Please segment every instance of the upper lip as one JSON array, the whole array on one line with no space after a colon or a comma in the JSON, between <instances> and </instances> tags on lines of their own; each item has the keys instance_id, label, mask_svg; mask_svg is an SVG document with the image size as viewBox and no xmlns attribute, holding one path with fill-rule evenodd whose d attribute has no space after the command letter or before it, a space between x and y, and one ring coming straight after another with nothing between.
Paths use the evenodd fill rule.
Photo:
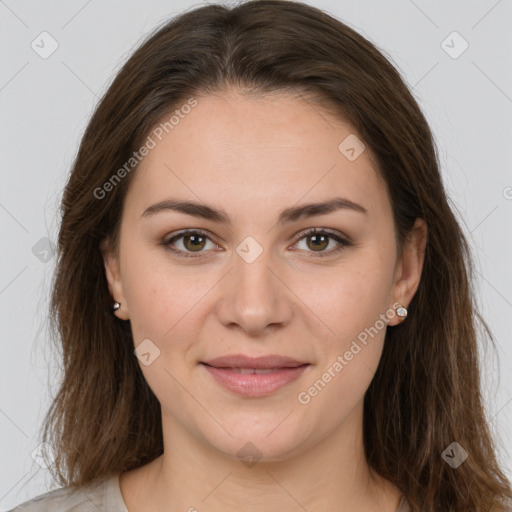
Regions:
<instances>
[{"instance_id":1,"label":"upper lip","mask_svg":"<svg viewBox=\"0 0 512 512\"><path fill-rule=\"evenodd\" d=\"M296 367L304 365L309 363L278 355L271 355L256 357L251 357L241 354L237 354L217 358L202 362L207 365L219 368L242 368L265 369L292 367Z\"/></svg>"}]
</instances>

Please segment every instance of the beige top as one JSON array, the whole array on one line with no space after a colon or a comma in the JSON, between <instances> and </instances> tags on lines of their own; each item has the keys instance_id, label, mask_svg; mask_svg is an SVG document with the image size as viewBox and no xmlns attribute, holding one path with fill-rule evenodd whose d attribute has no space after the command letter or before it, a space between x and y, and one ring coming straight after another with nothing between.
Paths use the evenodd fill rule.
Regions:
<instances>
[{"instance_id":1,"label":"beige top","mask_svg":"<svg viewBox=\"0 0 512 512\"><path fill-rule=\"evenodd\" d=\"M119 485L119 476L116 475L112 477L102 478L78 490L65 487L56 489L20 504L9 512L96 512L100 511L105 512L129 512L124 502Z\"/></svg>"},{"instance_id":2,"label":"beige top","mask_svg":"<svg viewBox=\"0 0 512 512\"><path fill-rule=\"evenodd\" d=\"M72 489L64 487L59 488L20 504L9 512L98 512L98 510L105 512L129 512L123 499L119 484L119 475L101 479L79 490ZM403 497L396 512L410 512L410 508Z\"/></svg>"}]
</instances>

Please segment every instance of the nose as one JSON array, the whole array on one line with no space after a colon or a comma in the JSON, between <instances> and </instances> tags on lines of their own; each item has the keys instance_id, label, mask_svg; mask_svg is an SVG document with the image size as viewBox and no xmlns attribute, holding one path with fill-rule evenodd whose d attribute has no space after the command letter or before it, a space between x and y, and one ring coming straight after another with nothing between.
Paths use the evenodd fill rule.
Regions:
<instances>
[{"instance_id":1,"label":"nose","mask_svg":"<svg viewBox=\"0 0 512 512\"><path fill-rule=\"evenodd\" d=\"M252 336L262 335L267 331L288 325L293 317L293 296L279 272L272 263L269 250L264 252L252 262L247 261L235 253L233 257L233 267L221 282L218 293L219 298L215 309L217 317L222 324L231 329L238 329Z\"/></svg>"}]
</instances>

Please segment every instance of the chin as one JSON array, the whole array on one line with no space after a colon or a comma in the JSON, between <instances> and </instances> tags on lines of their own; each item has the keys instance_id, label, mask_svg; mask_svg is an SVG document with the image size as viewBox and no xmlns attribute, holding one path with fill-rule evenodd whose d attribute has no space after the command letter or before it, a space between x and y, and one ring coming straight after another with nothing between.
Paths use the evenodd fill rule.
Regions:
<instances>
[{"instance_id":1,"label":"chin","mask_svg":"<svg viewBox=\"0 0 512 512\"><path fill-rule=\"evenodd\" d=\"M297 425L288 424L281 416L278 421L274 421L271 425L266 421L259 424L256 420L252 425L242 422L228 429L232 437L227 434L212 439L211 436L206 436L206 440L213 448L227 457L234 458L247 463L248 468L256 462L277 462L286 460L301 452L305 447L307 436L306 432Z\"/></svg>"}]
</instances>

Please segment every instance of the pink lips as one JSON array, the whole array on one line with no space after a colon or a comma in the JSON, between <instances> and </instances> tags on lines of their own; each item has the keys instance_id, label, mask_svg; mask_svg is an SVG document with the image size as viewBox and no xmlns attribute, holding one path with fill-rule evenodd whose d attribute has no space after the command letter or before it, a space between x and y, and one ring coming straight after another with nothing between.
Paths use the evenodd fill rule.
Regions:
<instances>
[{"instance_id":1,"label":"pink lips","mask_svg":"<svg viewBox=\"0 0 512 512\"><path fill-rule=\"evenodd\" d=\"M246 397L258 397L265 396L300 377L309 364L298 360L276 355L272 355L254 358L242 355L231 355L202 362L203 365L215 379L219 383L231 391Z\"/></svg>"}]
</instances>

